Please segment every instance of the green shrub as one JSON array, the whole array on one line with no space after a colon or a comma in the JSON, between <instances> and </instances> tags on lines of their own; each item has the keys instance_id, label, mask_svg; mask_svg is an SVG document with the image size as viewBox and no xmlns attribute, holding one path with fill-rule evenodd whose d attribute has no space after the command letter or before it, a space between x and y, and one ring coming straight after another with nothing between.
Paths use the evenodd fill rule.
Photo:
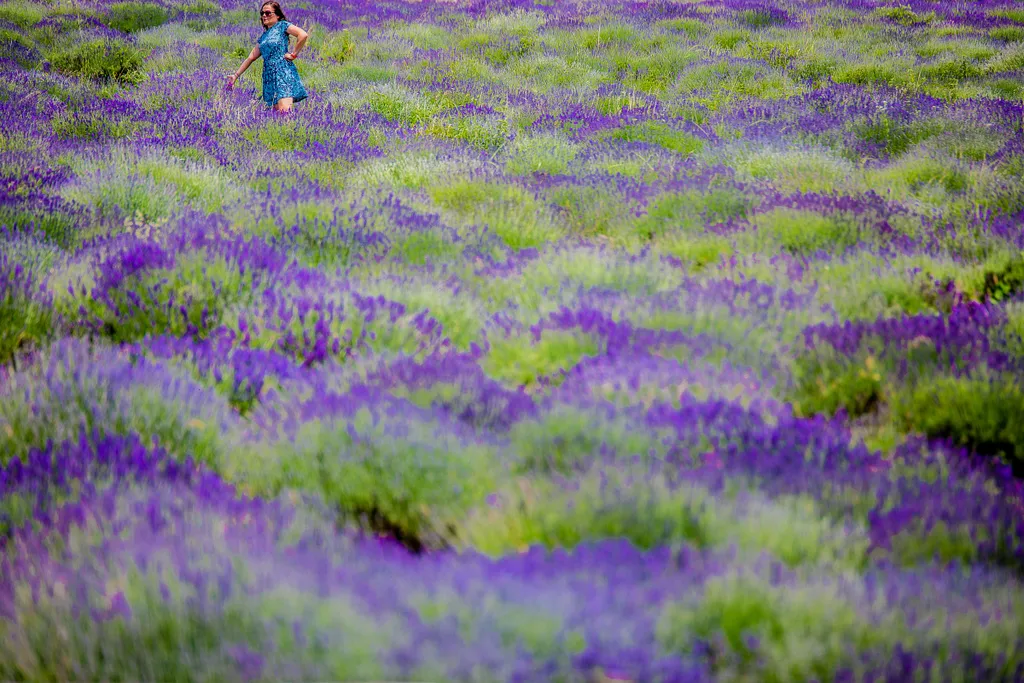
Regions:
<instances>
[{"instance_id":1,"label":"green shrub","mask_svg":"<svg viewBox=\"0 0 1024 683\"><path fill-rule=\"evenodd\" d=\"M738 190L730 188L715 188L702 192L694 190L684 193L665 194L652 201L648 209L647 215L636 223L636 227L639 232L651 238L680 231L691 233L702 232L706 224L717 224L733 219L746 217L752 206L753 201Z\"/></svg>"},{"instance_id":2,"label":"green shrub","mask_svg":"<svg viewBox=\"0 0 1024 683\"><path fill-rule=\"evenodd\" d=\"M982 296L994 301L1002 301L1010 298L1017 293L1024 290L1024 256L1017 255L1000 269L986 272L984 276L984 282Z\"/></svg>"},{"instance_id":3,"label":"green shrub","mask_svg":"<svg viewBox=\"0 0 1024 683\"><path fill-rule=\"evenodd\" d=\"M226 463L226 476L245 483L257 494L274 494L283 490L298 490L319 495L337 510L342 518L378 532L388 532L413 549L447 545L468 509L481 502L494 487L498 466L492 449L466 443L435 425L401 416L392 417L367 407L351 417L329 418L303 423L294 439L286 438L237 451Z\"/></svg>"},{"instance_id":4,"label":"green shrub","mask_svg":"<svg viewBox=\"0 0 1024 683\"><path fill-rule=\"evenodd\" d=\"M524 473L553 473L570 474L607 449L626 461L635 456L645 457L663 450L655 432L630 431L630 425L620 418L611 422L606 415L593 411L585 411L571 407L558 407L539 419L519 422L511 429L510 440L520 456L517 466Z\"/></svg>"},{"instance_id":5,"label":"green shrub","mask_svg":"<svg viewBox=\"0 0 1024 683\"><path fill-rule=\"evenodd\" d=\"M632 231L635 218L628 204L614 193L592 187L566 184L553 190L548 194L551 204L558 208L574 234L593 237L598 236L615 238L627 234Z\"/></svg>"},{"instance_id":6,"label":"green shrub","mask_svg":"<svg viewBox=\"0 0 1024 683\"><path fill-rule=\"evenodd\" d=\"M0 20L11 22L21 28L26 29L38 23L45 15L43 7L39 5L20 2L8 2L0 6Z\"/></svg>"},{"instance_id":7,"label":"green shrub","mask_svg":"<svg viewBox=\"0 0 1024 683\"><path fill-rule=\"evenodd\" d=\"M937 81L949 83L955 83L982 75L983 69L971 60L962 58L941 61L937 63L924 66L921 70L922 76Z\"/></svg>"},{"instance_id":8,"label":"green shrub","mask_svg":"<svg viewBox=\"0 0 1024 683\"><path fill-rule=\"evenodd\" d=\"M80 44L58 51L50 56L50 62L55 70L66 74L104 81L114 81L122 83L136 83L143 79L143 55L138 49L124 42L108 39L102 39Z\"/></svg>"},{"instance_id":9,"label":"green shrub","mask_svg":"<svg viewBox=\"0 0 1024 683\"><path fill-rule=\"evenodd\" d=\"M1024 41L1024 26L1004 26L992 29L989 34L992 39L997 40L1001 40L1007 42L1020 42Z\"/></svg>"},{"instance_id":10,"label":"green shrub","mask_svg":"<svg viewBox=\"0 0 1024 683\"><path fill-rule=\"evenodd\" d=\"M777 208L756 216L750 220L757 228L755 239L757 243L773 247L777 247L795 254L810 254L820 250L831 251L841 251L857 244L860 236L860 231L853 221L842 216L825 216L813 211L785 208Z\"/></svg>"},{"instance_id":11,"label":"green shrub","mask_svg":"<svg viewBox=\"0 0 1024 683\"><path fill-rule=\"evenodd\" d=\"M511 174L524 175L539 173L556 175L567 173L570 164L578 152L578 147L563 136L549 133L543 133L531 136L524 135L516 138L511 146L510 157L506 165L506 171Z\"/></svg>"},{"instance_id":12,"label":"green shrub","mask_svg":"<svg viewBox=\"0 0 1024 683\"><path fill-rule=\"evenodd\" d=\"M329 34L318 47L317 51L322 57L336 62L340 64L351 60L355 51L355 41L351 33L347 29L340 32Z\"/></svg>"},{"instance_id":13,"label":"green shrub","mask_svg":"<svg viewBox=\"0 0 1024 683\"><path fill-rule=\"evenodd\" d=\"M517 186L475 181L449 181L430 187L429 193L434 202L442 207L458 214L463 220L479 225L486 225L489 231L495 234L506 244L514 249L537 247L556 240L566 232L547 205L532 193Z\"/></svg>"},{"instance_id":14,"label":"green shrub","mask_svg":"<svg viewBox=\"0 0 1024 683\"><path fill-rule=\"evenodd\" d=\"M53 326L53 315L49 307L9 292L0 293L0 367L8 364L22 349L40 345L49 337Z\"/></svg>"},{"instance_id":15,"label":"green shrub","mask_svg":"<svg viewBox=\"0 0 1024 683\"><path fill-rule=\"evenodd\" d=\"M221 9L219 5L208 0L189 0L191 1L177 5L177 9L181 11L186 16L193 16L216 15L220 13ZM200 21L203 27L195 30L201 30L205 27L205 23Z\"/></svg>"},{"instance_id":16,"label":"green shrub","mask_svg":"<svg viewBox=\"0 0 1024 683\"><path fill-rule=\"evenodd\" d=\"M713 579L706 584L702 595L692 603L673 603L664 608L657 627L657 639L672 652L689 653L698 641L716 644L715 669L725 680L755 680L776 683L799 680L832 680L841 666L859 650L869 649L883 638L882 632L858 613L857 607L831 586L823 585L795 590L773 586L761 579L745 575L732 575Z\"/></svg>"},{"instance_id":17,"label":"green shrub","mask_svg":"<svg viewBox=\"0 0 1024 683\"><path fill-rule=\"evenodd\" d=\"M875 118L854 125L853 130L859 139L879 146L888 154L895 157L903 154L913 146L931 136L936 132L933 127L900 123L883 114Z\"/></svg>"},{"instance_id":18,"label":"green shrub","mask_svg":"<svg viewBox=\"0 0 1024 683\"><path fill-rule=\"evenodd\" d=\"M516 387L533 384L539 379L552 377L575 365L585 357L598 355L601 351L598 342L585 335L556 331L545 331L539 340L534 340L530 334L494 340L488 354L482 362L485 372L493 378Z\"/></svg>"},{"instance_id":19,"label":"green shrub","mask_svg":"<svg viewBox=\"0 0 1024 683\"><path fill-rule=\"evenodd\" d=\"M611 139L633 142L638 141L651 143L681 154L685 156L689 156L701 151L704 147L703 141L687 133L673 129L663 122L650 121L639 124L623 126L610 134Z\"/></svg>"},{"instance_id":20,"label":"green shrub","mask_svg":"<svg viewBox=\"0 0 1024 683\"><path fill-rule=\"evenodd\" d=\"M447 118L432 118L420 132L423 134L445 140L452 140L464 142L470 146L486 150L495 150L501 147L506 141L507 123L503 120L492 123L478 117L447 117Z\"/></svg>"},{"instance_id":21,"label":"green shrub","mask_svg":"<svg viewBox=\"0 0 1024 683\"><path fill-rule=\"evenodd\" d=\"M881 371L875 359L869 355L859 363L850 361L832 352L821 350L798 359L794 369L794 389L790 399L798 416L809 416L820 413L832 415L842 409L851 417L858 417L871 411L882 401L884 393Z\"/></svg>"},{"instance_id":22,"label":"green shrub","mask_svg":"<svg viewBox=\"0 0 1024 683\"><path fill-rule=\"evenodd\" d=\"M124 2L112 4L108 13L106 22L109 27L125 33L133 33L161 25L167 20L167 13L161 6L150 3Z\"/></svg>"},{"instance_id":23,"label":"green shrub","mask_svg":"<svg viewBox=\"0 0 1024 683\"><path fill-rule=\"evenodd\" d=\"M838 83L850 83L858 85L886 85L894 87L905 85L905 79L896 66L890 64L867 62L845 64L834 73L834 80Z\"/></svg>"},{"instance_id":24,"label":"green shrub","mask_svg":"<svg viewBox=\"0 0 1024 683\"><path fill-rule=\"evenodd\" d=\"M986 71L993 74L1014 72L1024 69L1024 45L1015 43L1005 48L986 65Z\"/></svg>"},{"instance_id":25,"label":"green shrub","mask_svg":"<svg viewBox=\"0 0 1024 683\"><path fill-rule=\"evenodd\" d=\"M715 33L712 37L712 42L715 46L725 50L731 50L741 43L750 39L751 35L749 32L741 30L727 30Z\"/></svg>"},{"instance_id":26,"label":"green shrub","mask_svg":"<svg viewBox=\"0 0 1024 683\"><path fill-rule=\"evenodd\" d=\"M780 24L781 20L774 14L766 11L758 10L744 10L739 17L742 23L752 28L759 29Z\"/></svg>"},{"instance_id":27,"label":"green shrub","mask_svg":"<svg viewBox=\"0 0 1024 683\"><path fill-rule=\"evenodd\" d=\"M920 382L912 388L895 394L890 401L894 419L899 427L907 431L921 432L932 438L947 438L959 445L983 454L999 457L1009 463L1018 474L1024 474L1024 406L1024 388L1012 378L970 378L936 377Z\"/></svg>"},{"instance_id":28,"label":"green shrub","mask_svg":"<svg viewBox=\"0 0 1024 683\"><path fill-rule=\"evenodd\" d=\"M121 139L128 137L137 126L134 122L127 120L115 120L99 111L84 112L73 110L56 115L51 121L51 127L56 138L64 140L80 140Z\"/></svg>"},{"instance_id":29,"label":"green shrub","mask_svg":"<svg viewBox=\"0 0 1024 683\"><path fill-rule=\"evenodd\" d=\"M879 8L875 10L874 14L880 17L889 19L903 26L907 27L929 23L935 19L935 13L929 13L921 16L917 14L908 6L902 5L900 6Z\"/></svg>"},{"instance_id":30,"label":"green shrub","mask_svg":"<svg viewBox=\"0 0 1024 683\"><path fill-rule=\"evenodd\" d=\"M710 30L706 22L698 19L688 18L673 19L660 21L655 24L661 28L676 32L682 32L686 34L687 38L693 40L707 34Z\"/></svg>"}]
</instances>

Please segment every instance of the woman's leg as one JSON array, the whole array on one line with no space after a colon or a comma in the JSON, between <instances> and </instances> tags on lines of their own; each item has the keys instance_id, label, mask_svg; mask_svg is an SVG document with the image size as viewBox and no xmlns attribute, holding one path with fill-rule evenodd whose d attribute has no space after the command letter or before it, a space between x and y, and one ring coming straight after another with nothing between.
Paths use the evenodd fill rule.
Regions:
<instances>
[{"instance_id":1,"label":"woman's leg","mask_svg":"<svg viewBox=\"0 0 1024 683\"><path fill-rule=\"evenodd\" d=\"M275 111L285 112L289 112L292 108L293 98L289 97L287 98L282 98L277 101L274 107Z\"/></svg>"}]
</instances>

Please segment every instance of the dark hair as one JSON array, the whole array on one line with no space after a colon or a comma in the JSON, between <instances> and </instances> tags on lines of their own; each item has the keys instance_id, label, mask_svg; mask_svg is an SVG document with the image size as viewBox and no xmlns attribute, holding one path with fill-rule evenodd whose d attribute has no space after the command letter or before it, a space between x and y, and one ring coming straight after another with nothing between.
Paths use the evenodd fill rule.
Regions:
<instances>
[{"instance_id":1,"label":"dark hair","mask_svg":"<svg viewBox=\"0 0 1024 683\"><path fill-rule=\"evenodd\" d=\"M273 9L279 20L286 20L283 12L279 3L275 0L269 0L261 4L259 9L262 11L263 8L269 5Z\"/></svg>"}]
</instances>

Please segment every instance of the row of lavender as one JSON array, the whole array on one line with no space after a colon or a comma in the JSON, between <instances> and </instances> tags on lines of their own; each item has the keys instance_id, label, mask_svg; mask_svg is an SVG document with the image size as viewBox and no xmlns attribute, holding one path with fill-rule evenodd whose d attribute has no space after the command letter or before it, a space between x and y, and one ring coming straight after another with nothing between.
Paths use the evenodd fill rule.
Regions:
<instances>
[{"instance_id":1,"label":"row of lavender","mask_svg":"<svg viewBox=\"0 0 1024 683\"><path fill-rule=\"evenodd\" d=\"M259 75L229 94L221 81L258 36L252 8L225 4L14 4L0 9L2 78L0 310L0 677L18 679L645 680L1018 680L1024 677L1024 492L1021 488L1024 334L1021 156L1024 17L1008 3L727 2L676 3L308 4L285 10L315 35L299 67L313 97L288 120L254 111Z\"/></svg>"}]
</instances>

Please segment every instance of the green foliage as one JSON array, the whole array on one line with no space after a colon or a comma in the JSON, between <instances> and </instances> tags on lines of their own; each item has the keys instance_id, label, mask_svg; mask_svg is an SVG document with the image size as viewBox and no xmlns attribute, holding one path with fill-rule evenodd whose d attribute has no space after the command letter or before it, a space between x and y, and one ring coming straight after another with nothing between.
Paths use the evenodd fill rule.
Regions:
<instances>
[{"instance_id":1,"label":"green foliage","mask_svg":"<svg viewBox=\"0 0 1024 683\"><path fill-rule=\"evenodd\" d=\"M491 347L481 364L487 374L498 380L514 386L528 386L543 378L550 379L556 384L558 372L570 368L585 357L596 355L599 351L599 343L587 336L568 332L545 331L536 342L530 334L491 340Z\"/></svg>"},{"instance_id":2,"label":"green foliage","mask_svg":"<svg viewBox=\"0 0 1024 683\"><path fill-rule=\"evenodd\" d=\"M162 333L182 337L193 327L201 336L218 324L224 311L252 299L254 276L252 272L222 259L213 258L202 252L179 256L172 267L147 270L124 279L119 288L109 293L112 305L88 297L66 303L68 316L78 317L78 306L85 309L87 319L100 325L103 335L116 342L131 342Z\"/></svg>"},{"instance_id":3,"label":"green foliage","mask_svg":"<svg viewBox=\"0 0 1024 683\"><path fill-rule=\"evenodd\" d=\"M960 445L981 453L999 458L1012 465L1018 474L1024 473L1024 423L1019 419L1024 412L1024 390L1013 377L995 378L984 377L962 378L937 376L922 380L914 386L893 396L891 403L895 421L902 429L923 433L934 438L947 438Z\"/></svg>"},{"instance_id":4,"label":"green foliage","mask_svg":"<svg viewBox=\"0 0 1024 683\"><path fill-rule=\"evenodd\" d=\"M0 6L0 20L7 21L23 29L27 29L37 24L42 20L46 13L46 9L44 6L28 2L8 2Z\"/></svg>"},{"instance_id":5,"label":"green foliage","mask_svg":"<svg viewBox=\"0 0 1024 683\"><path fill-rule=\"evenodd\" d=\"M505 37L500 41L489 41L482 49L485 59L490 63L497 66L503 66L515 60L522 58L534 50L537 44L535 36L529 35Z\"/></svg>"},{"instance_id":6,"label":"green foliage","mask_svg":"<svg viewBox=\"0 0 1024 683\"><path fill-rule=\"evenodd\" d=\"M340 32L328 34L316 48L319 55L340 64L351 61L355 53L356 41L352 33L346 29Z\"/></svg>"},{"instance_id":7,"label":"green foliage","mask_svg":"<svg viewBox=\"0 0 1024 683\"><path fill-rule=\"evenodd\" d=\"M620 81L624 86L642 92L656 95L664 92L673 85L679 75L700 58L699 53L692 49L678 45L670 44L641 57L631 54L620 67L626 72Z\"/></svg>"},{"instance_id":8,"label":"green foliage","mask_svg":"<svg viewBox=\"0 0 1024 683\"><path fill-rule=\"evenodd\" d=\"M635 480L614 470L600 470L584 474L577 482L567 486L536 478L522 481L518 486L500 494L496 504L478 509L467 521L464 536L466 544L479 551L494 555L505 554L530 545L542 544L550 548L572 549L582 543L608 538L624 538L645 549L669 543L685 542L700 547L708 545L715 503L709 493L696 487L672 491L661 478L642 479L638 474Z\"/></svg>"},{"instance_id":9,"label":"green foliage","mask_svg":"<svg viewBox=\"0 0 1024 683\"><path fill-rule=\"evenodd\" d=\"M737 64L730 60L697 64L679 74L673 84L673 91L687 95L687 99L712 111L718 111L736 102L752 98L769 100L784 99L798 95L804 87L795 82L787 73L760 63L751 61Z\"/></svg>"},{"instance_id":10,"label":"green foliage","mask_svg":"<svg viewBox=\"0 0 1024 683\"><path fill-rule=\"evenodd\" d=\"M1018 42L1024 42L1024 26L1001 26L990 30L989 35L992 39L1004 41L1009 43Z\"/></svg>"},{"instance_id":11,"label":"green foliage","mask_svg":"<svg viewBox=\"0 0 1024 683\"><path fill-rule=\"evenodd\" d=\"M938 81L953 83L975 78L983 74L984 70L972 60L964 58L951 58L921 67L921 74L926 78Z\"/></svg>"},{"instance_id":12,"label":"green foliage","mask_svg":"<svg viewBox=\"0 0 1024 683\"><path fill-rule=\"evenodd\" d=\"M1024 358L1024 302L1018 301L1008 303L1005 307L1007 318L1005 329L1005 335L1006 345L1009 351L1016 357Z\"/></svg>"},{"instance_id":13,"label":"green foliage","mask_svg":"<svg viewBox=\"0 0 1024 683\"><path fill-rule=\"evenodd\" d=\"M7 679L57 680L84 677L100 679L145 679L155 671L177 679L187 678L194 669L190 662L202 661L205 672L214 677L230 679L238 666L229 647L224 647L223 634L231 633L233 643L248 642L259 648L266 636L260 615L238 603L214 620L187 606L185 596L177 595L174 604L168 604L161 597L158 575L142 575L138 570L119 576L123 594L130 603L133 619L116 618L93 621L87 613L73 614L62 591L36 602L21 595L17 601L19 627L10 631L0 647L0 675ZM89 543L86 533L97 533L103 530L73 528L71 535L76 543ZM65 636L70 629L80 636L73 638ZM62 642L59 654L54 642Z\"/></svg>"},{"instance_id":14,"label":"green foliage","mask_svg":"<svg viewBox=\"0 0 1024 683\"><path fill-rule=\"evenodd\" d=\"M146 224L156 223L168 217L177 204L177 198L172 188L157 185L151 177L134 173L127 176L103 171L81 176L75 183L62 191L62 195L92 209L95 219L102 221L131 219Z\"/></svg>"},{"instance_id":15,"label":"green foliage","mask_svg":"<svg viewBox=\"0 0 1024 683\"><path fill-rule=\"evenodd\" d=\"M222 11L219 5L209 0L187 0L175 6L186 17L193 17L198 16L206 18L212 15L219 15ZM207 25L206 21L202 20L193 20L189 19L189 26L195 30L203 30ZM195 25L191 24L195 21Z\"/></svg>"},{"instance_id":16,"label":"green foliage","mask_svg":"<svg viewBox=\"0 0 1024 683\"><path fill-rule=\"evenodd\" d=\"M755 29L759 29L777 25L782 22L770 12L753 9L745 10L740 13L740 19L741 23Z\"/></svg>"},{"instance_id":17,"label":"green foliage","mask_svg":"<svg viewBox=\"0 0 1024 683\"><path fill-rule=\"evenodd\" d=\"M903 26L908 27L927 24L935 20L935 16L934 12L922 15L917 15L908 5L900 5L898 6L884 7L876 9L873 13L877 16L888 19Z\"/></svg>"},{"instance_id":18,"label":"green foliage","mask_svg":"<svg viewBox=\"0 0 1024 683\"><path fill-rule=\"evenodd\" d=\"M818 350L798 359L794 369L794 388L790 399L797 414L807 416L822 413L830 416L842 409L851 417L858 417L875 409L885 398L882 370L874 357L869 355L857 361L849 361L830 350Z\"/></svg>"},{"instance_id":19,"label":"green foliage","mask_svg":"<svg viewBox=\"0 0 1024 683\"><path fill-rule=\"evenodd\" d=\"M428 191L435 203L458 214L467 222L485 226L506 244L514 249L533 248L555 240L564 235L565 230L557 221L550 210L537 196L517 186L487 183L482 181L458 181L435 185Z\"/></svg>"},{"instance_id":20,"label":"green foliage","mask_svg":"<svg viewBox=\"0 0 1024 683\"><path fill-rule=\"evenodd\" d=\"M1008 299L1024 289L1024 255L1018 254L997 270L985 272L983 289L980 295L996 302Z\"/></svg>"},{"instance_id":21,"label":"green foliage","mask_svg":"<svg viewBox=\"0 0 1024 683\"><path fill-rule=\"evenodd\" d=\"M850 664L857 651L869 649L881 642L883 635L875 626L862 618L855 605L840 597L836 589L826 584L794 588L772 586L761 580L746 575L731 575L709 580L700 596L691 602L672 604L665 607L657 626L657 639L670 651L690 653L696 641L721 643L723 649L716 652L715 667L717 674L728 678L753 679L778 683L789 680L832 679L841 665Z\"/></svg>"},{"instance_id":22,"label":"green foliage","mask_svg":"<svg viewBox=\"0 0 1024 683\"><path fill-rule=\"evenodd\" d=\"M548 194L552 205L560 209L573 233L587 237L600 236L616 239L629 233L636 218L628 205L614 194L597 188L567 184L554 189Z\"/></svg>"},{"instance_id":23,"label":"green foliage","mask_svg":"<svg viewBox=\"0 0 1024 683\"><path fill-rule=\"evenodd\" d=\"M578 151L574 144L562 136L551 133L530 136L520 135L511 144L510 157L506 163L507 172L517 175L524 175L539 173L556 175L565 173Z\"/></svg>"},{"instance_id":24,"label":"green foliage","mask_svg":"<svg viewBox=\"0 0 1024 683\"><path fill-rule=\"evenodd\" d=\"M926 155L922 153L913 153L906 156L898 162L872 172L869 177L869 183L881 190L884 189L896 195L926 197L933 196L937 202L945 201L949 194L964 192L970 187L971 179L966 170L952 160L943 160L934 155Z\"/></svg>"},{"instance_id":25,"label":"green foliage","mask_svg":"<svg viewBox=\"0 0 1024 683\"><path fill-rule=\"evenodd\" d=\"M115 3L110 6L106 22L109 27L125 33L132 33L159 26L168 20L167 12L160 5L142 2L122 2Z\"/></svg>"},{"instance_id":26,"label":"green foliage","mask_svg":"<svg viewBox=\"0 0 1024 683\"><path fill-rule=\"evenodd\" d=\"M791 253L807 255L820 251L831 252L839 252L856 245L861 237L860 230L854 220L841 216L825 216L812 211L784 208L777 208L768 212L756 215L751 221L756 230L755 241L760 244L775 245Z\"/></svg>"},{"instance_id":27,"label":"green foliage","mask_svg":"<svg viewBox=\"0 0 1024 683\"><path fill-rule=\"evenodd\" d=\"M51 121L51 126L56 138L64 140L114 140L128 138L137 127L135 123L129 120L116 120L99 111L85 112L69 111L55 116Z\"/></svg>"},{"instance_id":28,"label":"green foliage","mask_svg":"<svg viewBox=\"0 0 1024 683\"><path fill-rule=\"evenodd\" d=\"M622 140L631 142L636 141L648 142L665 148L685 156L689 156L701 151L705 145L702 140L682 131L674 130L665 123L654 121L643 122L645 123L624 126L615 130L610 135L611 139Z\"/></svg>"},{"instance_id":29,"label":"green foliage","mask_svg":"<svg viewBox=\"0 0 1024 683\"><path fill-rule=\"evenodd\" d=\"M302 150L314 142L324 143L327 139L324 132L311 129L294 120L263 122L258 128L245 130L243 134L248 139L272 151L286 152Z\"/></svg>"},{"instance_id":30,"label":"green foliage","mask_svg":"<svg viewBox=\"0 0 1024 683\"><path fill-rule=\"evenodd\" d=\"M49 306L25 298L7 290L0 298L0 366L6 366L18 353L41 345L50 338L54 326L53 313Z\"/></svg>"},{"instance_id":31,"label":"green foliage","mask_svg":"<svg viewBox=\"0 0 1024 683\"><path fill-rule=\"evenodd\" d=\"M228 476L247 485L256 494L272 494L291 489L319 494L345 518L373 530L390 533L414 549L442 546L453 541L458 524L470 507L480 502L493 487L497 470L494 452L483 446L465 444L436 426L413 421L402 425L403 437L392 436L394 418L372 415L366 409L351 418L335 420L327 419L303 423L295 437L244 449L229 457L225 466Z\"/></svg>"},{"instance_id":32,"label":"green foliage","mask_svg":"<svg viewBox=\"0 0 1024 683\"><path fill-rule=\"evenodd\" d=\"M67 74L105 81L113 81L121 83L137 83L143 79L143 55L138 49L127 43L110 39L103 39L82 43L58 50L48 57L54 69Z\"/></svg>"},{"instance_id":33,"label":"green foliage","mask_svg":"<svg viewBox=\"0 0 1024 683\"><path fill-rule=\"evenodd\" d=\"M989 82L989 87L994 95L1002 99L1013 100L1024 100L1024 85L1016 80L1005 78L993 80ZM1021 39L1024 40L1024 35Z\"/></svg>"},{"instance_id":34,"label":"green foliage","mask_svg":"<svg viewBox=\"0 0 1024 683\"><path fill-rule=\"evenodd\" d=\"M844 65L837 70L832 78L838 83L849 83L859 85L884 85L894 87L908 86L908 79L897 66L891 64L871 62L858 62Z\"/></svg>"},{"instance_id":35,"label":"green foliage","mask_svg":"<svg viewBox=\"0 0 1024 683\"><path fill-rule=\"evenodd\" d=\"M475 117L446 117L444 118L433 118L421 129L419 133L445 140L455 140L464 142L473 147L488 150L495 150L502 146L507 141L507 125L503 119L495 123L480 120Z\"/></svg>"},{"instance_id":36,"label":"green foliage","mask_svg":"<svg viewBox=\"0 0 1024 683\"><path fill-rule=\"evenodd\" d=\"M425 121L434 113L433 109L423 101L419 100L413 96L383 90L371 92L367 99L370 109L391 121L397 121L410 124L415 124Z\"/></svg>"},{"instance_id":37,"label":"green foliage","mask_svg":"<svg viewBox=\"0 0 1024 683\"><path fill-rule=\"evenodd\" d=\"M432 92L425 94L415 92L390 84L370 91L366 98L369 108L390 121L413 125L425 122L437 113L471 102L472 98L468 94L455 92Z\"/></svg>"},{"instance_id":38,"label":"green foliage","mask_svg":"<svg viewBox=\"0 0 1024 683\"><path fill-rule=\"evenodd\" d=\"M692 234L680 232L672 232L656 239L656 248L662 253L680 260L685 265L695 272L699 272L710 266L717 264L724 258L733 254L735 250L732 243L727 237L711 234Z\"/></svg>"},{"instance_id":39,"label":"green foliage","mask_svg":"<svg viewBox=\"0 0 1024 683\"><path fill-rule=\"evenodd\" d=\"M481 328L480 319L482 312L478 303L463 293L457 295L431 282L426 282L414 287L369 286L365 289L366 295L379 294L405 305L408 316L426 311L429 315L440 323L445 334L457 349L467 350L472 342L480 342Z\"/></svg>"},{"instance_id":40,"label":"green foliage","mask_svg":"<svg viewBox=\"0 0 1024 683\"><path fill-rule=\"evenodd\" d=\"M663 448L656 434L648 432L632 432L624 420L611 421L601 413L564 406L554 408L540 419L520 422L513 427L510 434L512 445L520 456L516 466L523 473L551 473L570 474L600 455L613 453L624 461L637 457L654 457Z\"/></svg>"},{"instance_id":41,"label":"green foliage","mask_svg":"<svg viewBox=\"0 0 1024 683\"><path fill-rule=\"evenodd\" d=\"M885 153L895 157L900 156L916 144L934 135L936 131L933 127L919 124L904 124L895 121L888 116L883 114L871 119L855 124L853 129L858 138L866 142L880 146Z\"/></svg>"},{"instance_id":42,"label":"green foliage","mask_svg":"<svg viewBox=\"0 0 1024 683\"><path fill-rule=\"evenodd\" d=\"M651 238L680 231L688 233L702 232L705 226L722 223L734 219L745 218L754 205L751 198L732 188L713 188L704 192L694 191L662 195L650 203L646 217L636 224L637 230Z\"/></svg>"},{"instance_id":43,"label":"green foliage","mask_svg":"<svg viewBox=\"0 0 1024 683\"><path fill-rule=\"evenodd\" d=\"M742 43L750 39L751 35L748 31L740 30L726 30L713 33L712 42L715 46L725 50L732 50Z\"/></svg>"},{"instance_id":44,"label":"green foliage","mask_svg":"<svg viewBox=\"0 0 1024 683\"><path fill-rule=\"evenodd\" d=\"M679 19L664 20L657 22L656 26L672 31L685 33L688 38L692 40L696 39L707 34L709 30L707 23L698 19L688 18L677 18Z\"/></svg>"},{"instance_id":45,"label":"green foliage","mask_svg":"<svg viewBox=\"0 0 1024 683\"><path fill-rule=\"evenodd\" d=\"M1014 72L1024 69L1024 45L1015 42L1009 45L1004 49L986 65L986 71L991 74L1007 73Z\"/></svg>"}]
</instances>

